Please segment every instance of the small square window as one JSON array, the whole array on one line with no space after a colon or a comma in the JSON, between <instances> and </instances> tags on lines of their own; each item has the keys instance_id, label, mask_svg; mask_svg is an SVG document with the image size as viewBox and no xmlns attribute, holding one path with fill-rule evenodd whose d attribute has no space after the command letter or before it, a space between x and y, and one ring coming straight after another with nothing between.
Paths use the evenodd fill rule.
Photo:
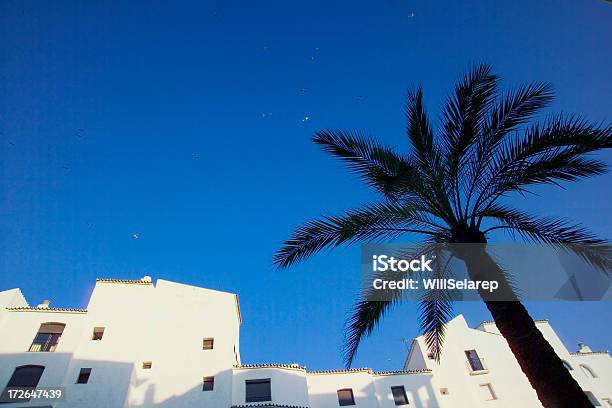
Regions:
<instances>
[{"instance_id":1,"label":"small square window","mask_svg":"<svg viewBox=\"0 0 612 408\"><path fill-rule=\"evenodd\" d=\"M152 361L144 361L142 364L142 368L145 369L151 369L152 367Z\"/></svg>"},{"instance_id":2,"label":"small square window","mask_svg":"<svg viewBox=\"0 0 612 408\"><path fill-rule=\"evenodd\" d=\"M103 337L105 328L103 327L94 327L93 331L92 340L97 341L101 341Z\"/></svg>"},{"instance_id":3,"label":"small square window","mask_svg":"<svg viewBox=\"0 0 612 408\"><path fill-rule=\"evenodd\" d=\"M353 390L351 389L341 389L337 391L339 406L348 406L355 405L354 395L353 394Z\"/></svg>"},{"instance_id":4,"label":"small square window","mask_svg":"<svg viewBox=\"0 0 612 408\"><path fill-rule=\"evenodd\" d=\"M204 377L203 380L203 391L212 391L214 388L214 377L210 376L212 377Z\"/></svg>"},{"instance_id":5,"label":"small square window","mask_svg":"<svg viewBox=\"0 0 612 408\"><path fill-rule=\"evenodd\" d=\"M81 368L76 382L78 384L87 384L89 380L92 369L93 368Z\"/></svg>"},{"instance_id":6,"label":"small square window","mask_svg":"<svg viewBox=\"0 0 612 408\"><path fill-rule=\"evenodd\" d=\"M409 404L408 400L404 386L392 386L391 389L394 400L394 402L396 406L407 405Z\"/></svg>"},{"instance_id":7,"label":"small square window","mask_svg":"<svg viewBox=\"0 0 612 408\"><path fill-rule=\"evenodd\" d=\"M203 341L203 350L212 350L214 346L214 338L204 338Z\"/></svg>"},{"instance_id":8,"label":"small square window","mask_svg":"<svg viewBox=\"0 0 612 408\"><path fill-rule=\"evenodd\" d=\"M448 388L440 388L440 394L443 395L449 395L450 393Z\"/></svg>"}]
</instances>

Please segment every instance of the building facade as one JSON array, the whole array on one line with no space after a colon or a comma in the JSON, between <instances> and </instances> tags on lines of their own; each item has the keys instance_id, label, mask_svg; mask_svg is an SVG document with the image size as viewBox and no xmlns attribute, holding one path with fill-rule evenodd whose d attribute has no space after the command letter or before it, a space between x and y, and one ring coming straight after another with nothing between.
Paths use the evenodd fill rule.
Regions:
<instances>
[{"instance_id":1,"label":"building facade","mask_svg":"<svg viewBox=\"0 0 612 408\"><path fill-rule=\"evenodd\" d=\"M4 407L102 408L255 407L328 408L342 406L380 408L401 406L425 408L440 407L542 407L494 324L485 322L473 330L460 315L448 324L445 347L439 364L429 358L423 337L414 339L402 372L378 372L368 369L309 371L297 364L242 365L240 355L240 310L237 295L161 280L154 285L148 276L140 280L98 279L86 309L51 308L47 301L35 307L30 306L19 289L0 292L0 386L12 388L34 386L42 390L61 389L63 398L2 403ZM538 321L537 325L595 405L612 407L612 360L607 352L594 352L582 344L577 353L570 353L547 321Z\"/></svg>"}]
</instances>

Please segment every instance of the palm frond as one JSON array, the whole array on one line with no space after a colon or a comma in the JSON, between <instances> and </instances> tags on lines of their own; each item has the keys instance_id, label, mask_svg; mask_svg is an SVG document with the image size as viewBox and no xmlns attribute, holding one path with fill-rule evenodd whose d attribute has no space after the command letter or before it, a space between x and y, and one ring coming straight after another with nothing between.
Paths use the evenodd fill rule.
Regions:
<instances>
[{"instance_id":1,"label":"palm frond","mask_svg":"<svg viewBox=\"0 0 612 408\"><path fill-rule=\"evenodd\" d=\"M548 120L542 125L535 125L526 131L523 137L507 140L501 144L492 156L487 169L486 179L475 203L474 212L481 211L501 196L512 191L524 191L527 186L544 183L556 184L560 181L573 181L586 177L604 173L608 167L602 161L585 157L585 155L601 149L612 147L612 126L604 127L588 123L580 118L574 117L556 116Z\"/></svg>"},{"instance_id":2,"label":"palm frond","mask_svg":"<svg viewBox=\"0 0 612 408\"><path fill-rule=\"evenodd\" d=\"M362 298L352 307L352 312L345 325L345 338L343 350L343 355L347 368L351 366L361 341L370 334L375 329L382 318L391 307L402 300L403 291L398 289L389 289L377 290L369 287L367 288L362 288ZM428 253L435 249L434 239L426 239L425 242L415 247L412 246L402 250L398 257L402 259L411 259L421 254ZM380 278L384 280L399 281L407 276L409 272L394 271L390 269L386 271L380 271L372 278Z\"/></svg>"},{"instance_id":3,"label":"palm frond","mask_svg":"<svg viewBox=\"0 0 612 408\"><path fill-rule=\"evenodd\" d=\"M292 235L277 252L273 259L274 264L282 268L287 267L327 248L334 248L344 244L350 244L358 241L365 242L386 239L393 239L401 234L409 232L434 236L444 236L446 231L437 227L427 214L419 207L415 208L390 202L363 206L362 208L347 211L338 216L325 216L318 220L311 221L297 228Z\"/></svg>"},{"instance_id":4,"label":"palm frond","mask_svg":"<svg viewBox=\"0 0 612 408\"><path fill-rule=\"evenodd\" d=\"M392 199L403 193L409 193L422 188L418 183L420 178L417 167L400 156L391 149L382 145L374 139L356 132L336 131L323 130L316 132L313 142L322 146L324 150L341 159L347 166L350 171L357 175L377 191Z\"/></svg>"},{"instance_id":5,"label":"palm frond","mask_svg":"<svg viewBox=\"0 0 612 408\"><path fill-rule=\"evenodd\" d=\"M405 112L407 119L407 134L411 145L414 151L414 155L419 166L423 168L428 169L430 173L437 173L441 170L435 167L440 164L441 157L441 153L434 140L433 132L423 103L423 92L421 86L413 90L409 90L407 94L407 103Z\"/></svg>"},{"instance_id":6,"label":"palm frond","mask_svg":"<svg viewBox=\"0 0 612 408\"><path fill-rule=\"evenodd\" d=\"M501 225L490 227L483 232L487 233L494 230L501 229L508 231L513 235L517 234L526 241L536 243L551 244L563 249L574 253L588 263L607 273L612 270L612 257L609 245L606 240L597 237L578 224L572 223L566 220L552 217L534 217L524 212L505 206L495 204L480 213L479 217L483 218L487 217L496 219Z\"/></svg>"},{"instance_id":7,"label":"palm frond","mask_svg":"<svg viewBox=\"0 0 612 408\"><path fill-rule=\"evenodd\" d=\"M491 66L484 64L476 66L465 75L457 84L454 92L447 100L443 113L443 128L447 175L451 187L449 190L457 217L461 218L460 172L468 152L476 142L477 136L481 131L486 117L497 94L498 77L491 73Z\"/></svg>"},{"instance_id":8,"label":"palm frond","mask_svg":"<svg viewBox=\"0 0 612 408\"><path fill-rule=\"evenodd\" d=\"M496 147L507 135L529 120L533 115L548 105L553 99L554 95L551 85L547 83L531 83L519 87L506 93L492 110L483 127L483 131L478 136L476 144L475 153L470 159L466 176L469 187L465 207L465 213L466 219L470 210L470 203L474 193L480 186L483 179L482 175Z\"/></svg>"},{"instance_id":9,"label":"palm frond","mask_svg":"<svg viewBox=\"0 0 612 408\"><path fill-rule=\"evenodd\" d=\"M453 316L453 312L452 301L450 297L450 292L443 290L426 290L423 295L419 304L419 320L421 329L424 334L428 352L432 355L434 360L439 363L445 335L446 324ZM448 265L453 258L449 256L448 260L443 268L434 268L434 274L433 278L441 279L446 276ZM441 256L440 250L437 256Z\"/></svg>"},{"instance_id":10,"label":"palm frond","mask_svg":"<svg viewBox=\"0 0 612 408\"><path fill-rule=\"evenodd\" d=\"M343 354L346 367L349 369L353 362L362 339L371 334L385 314L395 302L391 300L360 300L353 306L353 310L350 317L347 321L345 330L346 334L344 343Z\"/></svg>"},{"instance_id":11,"label":"palm frond","mask_svg":"<svg viewBox=\"0 0 612 408\"><path fill-rule=\"evenodd\" d=\"M407 94L406 116L407 120L407 134L413 150L414 163L420 170L420 175L425 181L426 190L432 198L431 206L437 209L447 222L454 221L453 209L449 200L447 180L445 173L442 153L434 138L430 123L424 107L422 87L418 87L414 90L409 90Z\"/></svg>"}]
</instances>

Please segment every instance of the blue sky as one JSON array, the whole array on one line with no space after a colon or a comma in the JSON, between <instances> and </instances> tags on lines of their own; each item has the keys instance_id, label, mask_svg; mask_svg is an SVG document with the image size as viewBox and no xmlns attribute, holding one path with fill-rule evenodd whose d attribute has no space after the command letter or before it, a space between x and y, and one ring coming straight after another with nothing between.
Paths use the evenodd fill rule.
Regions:
<instances>
[{"instance_id":1,"label":"blue sky","mask_svg":"<svg viewBox=\"0 0 612 408\"><path fill-rule=\"evenodd\" d=\"M335 212L374 200L375 196L309 141L317 128L362 129L400 150L406 149L402 109L406 87L422 82L431 114L435 115L457 76L475 61L491 62L506 86L532 80L551 81L558 95L549 112L581 112L594 121L610 121L612 6L601 0L482 2L379 1L238 2L100 2L2 1L0 9L0 290L20 286L31 303L50 298L55 306L83 307L96 277L139 278L144 275L239 293L243 313L242 352L244 362L299 362L313 369L339 367L343 322L358 291L358 247L322 255L284 272L273 269L270 257L295 226L322 213ZM577 219L605 238L610 238L609 194L612 176L606 175L561 189L541 188L536 197L507 200L542 215L556 215ZM610 303L538 303L527 304L534 318L549 318L571 348L581 339L597 350L612 347ZM407 347L402 340L419 334L415 306L410 303L394 310L361 349L355 365L389 369L400 368ZM480 303L463 303L456 306L472 325L490 317Z\"/></svg>"}]
</instances>

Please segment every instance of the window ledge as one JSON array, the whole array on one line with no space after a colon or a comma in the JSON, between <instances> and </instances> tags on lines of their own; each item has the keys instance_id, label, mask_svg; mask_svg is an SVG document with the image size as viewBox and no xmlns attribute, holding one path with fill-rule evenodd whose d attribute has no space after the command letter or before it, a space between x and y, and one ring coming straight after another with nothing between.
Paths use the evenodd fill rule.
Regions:
<instances>
[{"instance_id":1,"label":"window ledge","mask_svg":"<svg viewBox=\"0 0 612 408\"><path fill-rule=\"evenodd\" d=\"M487 369L483 369L483 370L472 371L471 370L470 375L474 376L475 375L489 374L489 370Z\"/></svg>"}]
</instances>

